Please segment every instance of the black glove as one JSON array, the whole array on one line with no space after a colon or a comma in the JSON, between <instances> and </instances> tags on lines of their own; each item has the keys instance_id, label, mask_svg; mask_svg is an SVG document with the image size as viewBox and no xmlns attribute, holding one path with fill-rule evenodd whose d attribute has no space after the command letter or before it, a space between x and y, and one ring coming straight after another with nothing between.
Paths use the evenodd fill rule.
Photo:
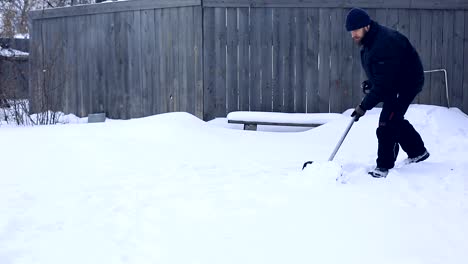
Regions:
<instances>
[{"instance_id":1,"label":"black glove","mask_svg":"<svg viewBox=\"0 0 468 264\"><path fill-rule=\"evenodd\" d=\"M354 117L356 122L357 121L358 121L360 117L362 117L366 112L366 110L362 109L360 105L358 105L353 112L352 111L351 117Z\"/></svg>"},{"instance_id":2,"label":"black glove","mask_svg":"<svg viewBox=\"0 0 468 264\"><path fill-rule=\"evenodd\" d=\"M368 94L370 91L372 87L372 83L368 80L366 80L361 83L361 87L364 94Z\"/></svg>"}]
</instances>

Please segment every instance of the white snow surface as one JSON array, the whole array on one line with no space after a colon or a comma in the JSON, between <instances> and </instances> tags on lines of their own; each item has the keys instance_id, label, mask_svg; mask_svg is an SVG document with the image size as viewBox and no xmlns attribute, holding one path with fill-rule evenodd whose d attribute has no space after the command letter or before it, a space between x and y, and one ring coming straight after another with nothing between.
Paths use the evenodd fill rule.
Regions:
<instances>
[{"instance_id":1,"label":"white snow surface","mask_svg":"<svg viewBox=\"0 0 468 264\"><path fill-rule=\"evenodd\" d=\"M335 119L342 117L342 115L337 113L288 113L268 112L246 111L236 111L228 114L226 118L230 120L266 122L289 123L314 124L323 124Z\"/></svg>"},{"instance_id":2,"label":"white snow surface","mask_svg":"<svg viewBox=\"0 0 468 264\"><path fill-rule=\"evenodd\" d=\"M125 263L201 263L205 264L246 263L396 263L401 264L468 263L468 116L457 109L412 104L406 116L420 132L431 155L427 161L403 166L405 155L401 150L395 167L385 179L374 179L365 173L374 166L377 148L376 131L379 109L371 111L355 123L333 161L326 162L349 121L349 110L339 118L317 128L301 132L287 132L245 131L233 128L222 119L205 122L187 113L172 113L131 120L109 120L104 123L82 123L48 126L24 127L0 126L0 264ZM309 160L316 161L301 172L302 163Z\"/></svg>"},{"instance_id":3,"label":"white snow surface","mask_svg":"<svg viewBox=\"0 0 468 264\"><path fill-rule=\"evenodd\" d=\"M6 49L0 47L0 56L7 57L25 57L29 55L29 53L13 49L10 48Z\"/></svg>"}]
</instances>

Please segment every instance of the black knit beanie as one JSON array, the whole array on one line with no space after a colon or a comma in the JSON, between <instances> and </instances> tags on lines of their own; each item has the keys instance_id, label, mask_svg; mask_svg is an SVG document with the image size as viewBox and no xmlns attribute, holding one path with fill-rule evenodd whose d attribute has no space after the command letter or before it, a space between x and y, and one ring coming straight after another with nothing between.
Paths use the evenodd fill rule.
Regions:
<instances>
[{"instance_id":1,"label":"black knit beanie","mask_svg":"<svg viewBox=\"0 0 468 264\"><path fill-rule=\"evenodd\" d=\"M354 8L349 11L349 12L346 18L346 29L347 31L351 31L362 28L370 24L371 20L368 14L363 10L359 8Z\"/></svg>"}]
</instances>

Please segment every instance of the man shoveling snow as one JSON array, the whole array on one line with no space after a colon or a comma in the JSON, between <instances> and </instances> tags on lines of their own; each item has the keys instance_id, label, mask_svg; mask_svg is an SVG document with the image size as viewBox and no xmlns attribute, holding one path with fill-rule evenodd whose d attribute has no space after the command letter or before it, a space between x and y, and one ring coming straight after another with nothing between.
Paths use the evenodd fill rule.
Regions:
<instances>
[{"instance_id":1,"label":"man shoveling snow","mask_svg":"<svg viewBox=\"0 0 468 264\"><path fill-rule=\"evenodd\" d=\"M379 120L379 125L376 132L378 140L377 167L368 173L372 176L378 178L386 177L390 169L394 167L399 150L399 144L408 155L407 163L419 162L428 158L429 154L420 135L404 116L411 102L422 89L424 82L424 73L421 61L417 52L405 36L395 30L385 27L370 19L369 15L364 10L354 7L348 14L346 20L346 30L350 32L355 43L361 47L361 62L368 79L362 83L362 89L366 95L360 104L355 109L351 116L355 117L356 122L369 110L375 107L379 102L383 102L383 106Z\"/></svg>"}]
</instances>

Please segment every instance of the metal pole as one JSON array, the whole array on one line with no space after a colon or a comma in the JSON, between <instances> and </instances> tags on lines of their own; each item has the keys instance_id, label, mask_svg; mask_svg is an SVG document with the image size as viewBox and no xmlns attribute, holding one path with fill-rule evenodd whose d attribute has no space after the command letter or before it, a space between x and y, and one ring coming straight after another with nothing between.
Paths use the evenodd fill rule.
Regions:
<instances>
[{"instance_id":1,"label":"metal pole","mask_svg":"<svg viewBox=\"0 0 468 264\"><path fill-rule=\"evenodd\" d=\"M450 107L449 96L447 76L447 72L446 69L436 69L432 70L428 70L423 72L425 73L440 72L440 71L444 72L445 80L446 96L447 103L447 107Z\"/></svg>"},{"instance_id":2,"label":"metal pole","mask_svg":"<svg viewBox=\"0 0 468 264\"><path fill-rule=\"evenodd\" d=\"M336 146L333 152L329 158L328 161L332 161L337 152L342 144L345 138L350 130L352 126L355 121L355 117L352 117L351 120L346 129L340 140Z\"/></svg>"}]
</instances>

